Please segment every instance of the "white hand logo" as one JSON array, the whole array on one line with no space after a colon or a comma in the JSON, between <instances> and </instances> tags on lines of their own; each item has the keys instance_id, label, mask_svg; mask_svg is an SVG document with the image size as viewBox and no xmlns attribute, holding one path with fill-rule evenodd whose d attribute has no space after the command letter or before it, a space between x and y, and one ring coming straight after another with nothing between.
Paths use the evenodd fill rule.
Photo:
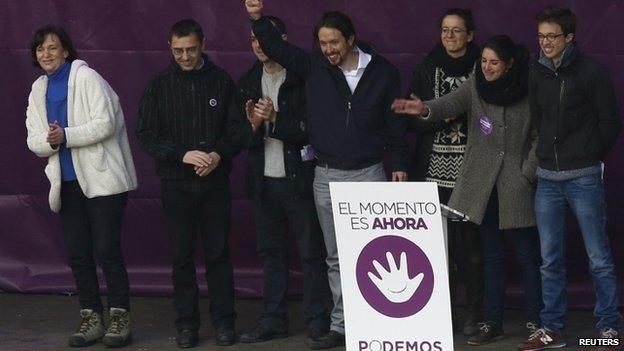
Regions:
<instances>
[{"instance_id":1,"label":"white hand logo","mask_svg":"<svg viewBox=\"0 0 624 351\"><path fill-rule=\"evenodd\" d=\"M400 256L400 265L398 268L391 252L386 252L386 256L390 270L388 272L377 260L373 260L373 265L377 272L378 276L368 271L368 276L375 285L383 294L388 300L394 303L402 303L408 301L413 295L420 285L424 277L424 273L420 273L410 280L408 273L407 255L403 251Z\"/></svg>"}]
</instances>

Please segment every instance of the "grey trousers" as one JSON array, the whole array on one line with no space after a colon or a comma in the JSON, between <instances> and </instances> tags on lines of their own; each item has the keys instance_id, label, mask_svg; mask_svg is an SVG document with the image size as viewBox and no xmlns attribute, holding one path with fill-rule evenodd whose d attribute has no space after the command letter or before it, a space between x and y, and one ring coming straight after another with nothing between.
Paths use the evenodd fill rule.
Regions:
<instances>
[{"instance_id":1,"label":"grey trousers","mask_svg":"<svg viewBox=\"0 0 624 351\"><path fill-rule=\"evenodd\" d=\"M340 274L340 270L334 223L333 218L329 186L329 182L357 182L386 181L387 179L382 164L380 163L369 167L357 170L341 170L317 166L315 170L314 184L313 184L315 203L319 220L323 234L327 253L328 279L330 288L332 292L334 304L331 314L331 329L344 335L344 318Z\"/></svg>"}]
</instances>

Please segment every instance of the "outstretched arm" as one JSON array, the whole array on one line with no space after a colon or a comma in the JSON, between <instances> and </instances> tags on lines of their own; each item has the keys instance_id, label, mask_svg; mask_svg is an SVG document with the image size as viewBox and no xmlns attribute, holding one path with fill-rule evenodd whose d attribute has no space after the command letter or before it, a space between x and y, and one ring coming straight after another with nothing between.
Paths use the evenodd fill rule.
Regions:
<instances>
[{"instance_id":1,"label":"outstretched arm","mask_svg":"<svg viewBox=\"0 0 624 351\"><path fill-rule=\"evenodd\" d=\"M412 94L411 99L396 99L392 104L393 111L398 114L403 114L412 115L428 121L434 122L443 121L451 116L457 116L467 112L471 103L471 82L468 80L454 91L437 99L424 102Z\"/></svg>"},{"instance_id":2,"label":"outstretched arm","mask_svg":"<svg viewBox=\"0 0 624 351\"><path fill-rule=\"evenodd\" d=\"M262 16L263 8L263 1L259 0L246 0L245 5L252 21L252 31L258 40L263 51L268 57L277 62L288 70L302 77L306 77L311 69L311 60L309 54L302 49L284 40L281 35L268 18Z\"/></svg>"}]
</instances>

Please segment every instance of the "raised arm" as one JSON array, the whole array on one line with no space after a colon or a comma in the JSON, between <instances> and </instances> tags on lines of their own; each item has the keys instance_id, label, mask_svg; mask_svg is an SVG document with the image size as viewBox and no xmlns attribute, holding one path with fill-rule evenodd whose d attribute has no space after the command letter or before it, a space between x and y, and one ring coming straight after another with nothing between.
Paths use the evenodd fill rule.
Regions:
<instances>
[{"instance_id":1,"label":"raised arm","mask_svg":"<svg viewBox=\"0 0 624 351\"><path fill-rule=\"evenodd\" d=\"M257 39L263 51L268 57L277 62L288 70L304 78L308 75L311 69L311 59L309 54L304 50L282 39L281 35L268 18L262 16L263 4L262 0L246 0L245 3L246 8L251 18L252 26L252 30Z\"/></svg>"}]
</instances>

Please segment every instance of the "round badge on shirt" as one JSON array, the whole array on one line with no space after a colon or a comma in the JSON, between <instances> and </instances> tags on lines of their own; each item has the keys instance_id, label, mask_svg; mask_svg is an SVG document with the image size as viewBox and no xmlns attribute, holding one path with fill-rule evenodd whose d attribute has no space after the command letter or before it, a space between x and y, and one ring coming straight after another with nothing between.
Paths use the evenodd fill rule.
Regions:
<instances>
[{"instance_id":1,"label":"round badge on shirt","mask_svg":"<svg viewBox=\"0 0 624 351\"><path fill-rule=\"evenodd\" d=\"M488 136L492 133L493 129L493 123L491 119L487 116L483 116L479 118L479 128L483 135Z\"/></svg>"}]
</instances>

